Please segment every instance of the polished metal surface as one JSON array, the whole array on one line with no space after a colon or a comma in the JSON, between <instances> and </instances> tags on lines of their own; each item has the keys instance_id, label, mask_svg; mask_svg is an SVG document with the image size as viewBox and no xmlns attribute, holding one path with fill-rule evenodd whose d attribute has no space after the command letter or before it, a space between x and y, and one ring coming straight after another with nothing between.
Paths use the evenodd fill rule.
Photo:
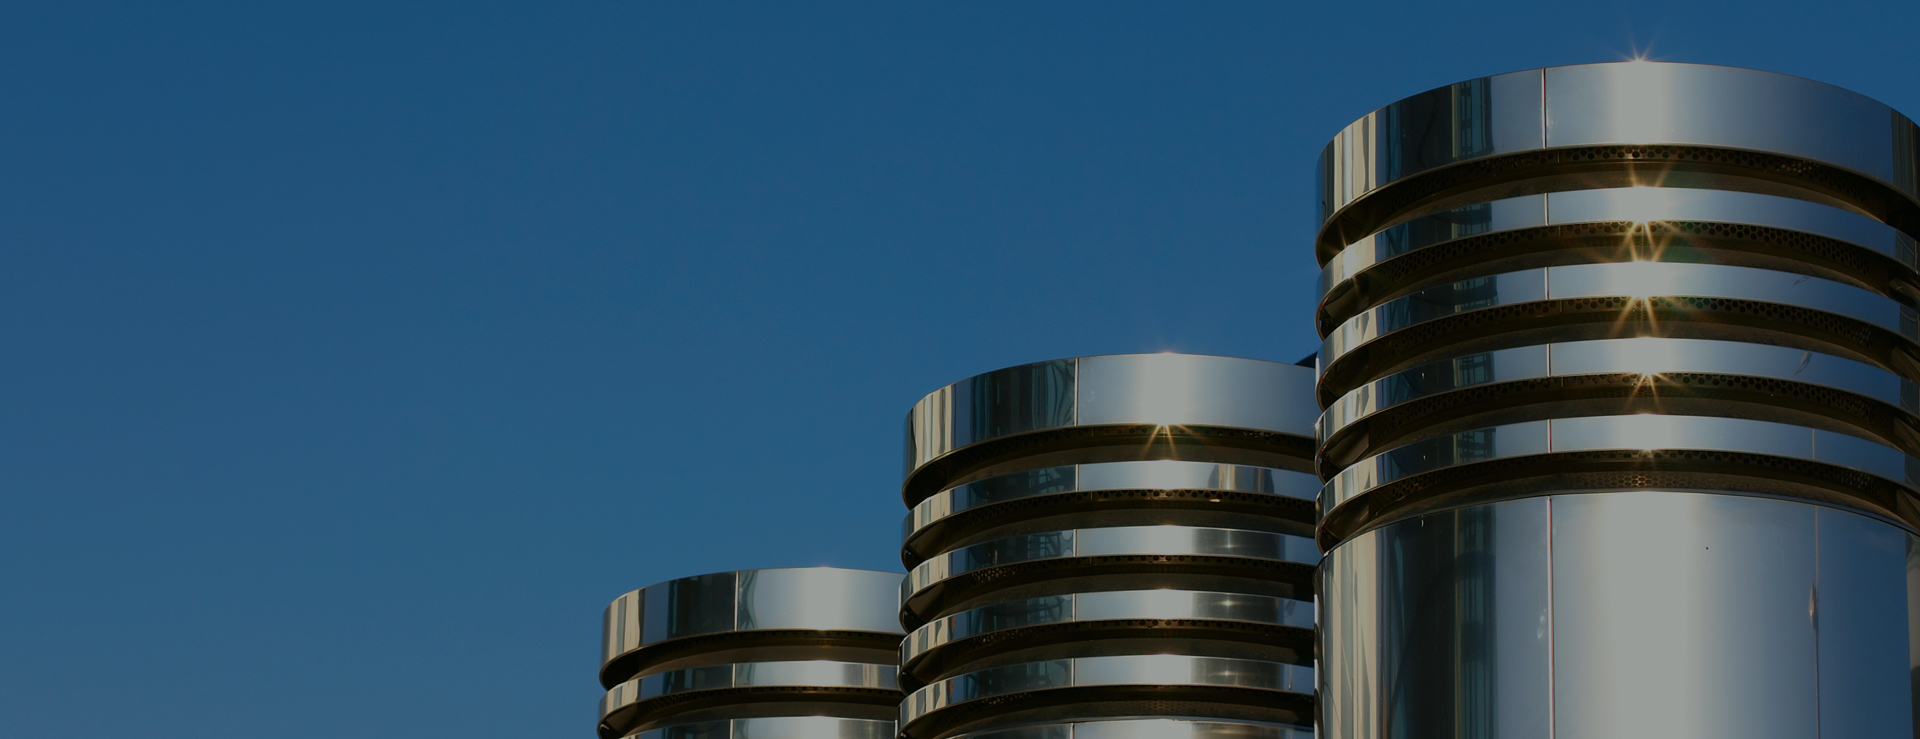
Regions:
<instances>
[{"instance_id":1,"label":"polished metal surface","mask_svg":"<svg viewBox=\"0 0 1920 739\"><path fill-rule=\"evenodd\" d=\"M913 691L901 705L899 718L902 738L920 739L971 726L976 720L975 704L988 704L995 712L1013 712L1034 720L1057 720L1079 716L1085 703L1157 700L1173 704L1192 704L1201 711L1210 703L1231 704L1250 714L1262 714L1285 721L1304 717L1312 698L1313 668L1304 666L1252 660L1167 654L1150 654L1064 659L996 667L943 680Z\"/></svg>"},{"instance_id":2,"label":"polished metal surface","mask_svg":"<svg viewBox=\"0 0 1920 739\"><path fill-rule=\"evenodd\" d=\"M1415 218L1367 236L1346 247L1323 267L1319 325L1332 326L1351 317L1357 305L1374 303L1475 270L1490 272L1526 267L1613 261L1706 261L1804 271L1888 294L1915 295L1915 239L1871 218L1837 207L1758 193L1654 187L1628 187L1533 195L1475 204ZM1422 268L1435 247L1449 253L1442 268Z\"/></svg>"},{"instance_id":3,"label":"polished metal surface","mask_svg":"<svg viewBox=\"0 0 1920 739\"><path fill-rule=\"evenodd\" d=\"M602 735L621 736L668 721L681 722L713 714L695 712L703 710L745 714L758 703L830 702L887 706L898 699L897 669L894 665L812 660L798 661L718 664L654 673L614 686L602 699L600 709Z\"/></svg>"},{"instance_id":4,"label":"polished metal surface","mask_svg":"<svg viewBox=\"0 0 1920 739\"><path fill-rule=\"evenodd\" d=\"M818 567L725 572L675 579L623 594L605 609L602 646L602 682L606 688L627 680L648 668L659 669L711 659L705 656L719 647L727 650L725 658L738 661L805 656L819 658L884 647L901 633L895 614L901 575L897 573ZM735 633L722 647L701 643L700 638ZM751 639L741 639L737 632L760 632Z\"/></svg>"},{"instance_id":5,"label":"polished metal surface","mask_svg":"<svg viewBox=\"0 0 1920 739\"><path fill-rule=\"evenodd\" d=\"M1919 484L1920 461L1895 449L1853 436L1785 424L1741 419L1653 414L1552 419L1471 430L1433 437L1369 457L1341 470L1322 490L1319 541L1327 547L1395 510L1419 510L1419 503L1438 495L1470 495L1474 490L1511 482L1553 479L1558 486L1586 489L1631 488L1646 484L1640 477L1660 473L1673 482L1692 476L1722 490L1780 494L1795 482L1814 488L1819 468L1802 464L1798 481L1792 479L1791 468L1774 460L1797 460L1867 475L1886 483L1885 489L1867 488L1856 475L1834 474L1831 494L1872 513L1918 522L1910 506L1900 506ZM1418 481L1420 477L1447 473L1457 484ZM1763 487L1741 488L1733 477L1755 477ZM1385 490L1392 490L1391 500L1376 503L1365 499ZM1472 472L1456 469L1470 465L1481 466ZM1810 490L1802 497L1821 498ZM1635 474L1622 476L1623 466Z\"/></svg>"},{"instance_id":6,"label":"polished metal surface","mask_svg":"<svg viewBox=\"0 0 1920 739\"><path fill-rule=\"evenodd\" d=\"M949 739L960 735L1089 739L1172 736L1295 739L1311 723L1312 585L1319 554L1311 539L1320 479L1313 471L1314 373L1312 367L1219 357L1161 354L1092 357L1034 364L988 373L930 393L909 414L902 557L910 572L900 591L900 619L912 631L901 646L903 737Z\"/></svg>"},{"instance_id":7,"label":"polished metal surface","mask_svg":"<svg viewBox=\"0 0 1920 739\"><path fill-rule=\"evenodd\" d=\"M917 626L935 616L990 593L1031 582L1021 574L1037 570L1063 587L1074 587L1071 577L1148 569L1172 570L1182 564L1227 572L1312 567L1320 557L1310 539L1264 531L1163 525L1054 531L1011 537L962 548L936 556L911 570L901 586L902 623Z\"/></svg>"},{"instance_id":8,"label":"polished metal surface","mask_svg":"<svg viewBox=\"0 0 1920 739\"><path fill-rule=\"evenodd\" d=\"M1471 80L1412 96L1367 115L1335 136L1319 160L1323 227L1317 242L1322 263L1352 241L1406 217L1522 194L1639 184L1767 192L1851 207L1915 233L1915 124L1890 108L1852 92L1805 79L1745 69L1646 61L1547 68Z\"/></svg>"},{"instance_id":9,"label":"polished metal surface","mask_svg":"<svg viewBox=\"0 0 1920 739\"><path fill-rule=\"evenodd\" d=\"M1919 131L1908 118L1858 94L1802 79L1744 69L1636 62L1549 68L1460 82L1391 104L1344 129L1322 155L1321 295L1316 469L1327 481L1319 497L1319 736L1324 739L1680 737L1912 737L1920 653L1920 378Z\"/></svg>"},{"instance_id":10,"label":"polished metal surface","mask_svg":"<svg viewBox=\"0 0 1920 739\"><path fill-rule=\"evenodd\" d=\"M1149 590L1072 593L1001 602L934 620L911 632L901 646L901 666L905 673L939 674L956 670L953 665L972 662L983 649L1005 653L1007 643L1023 638L1052 646L1072 638L1074 629L1115 640L1114 649L1145 640L1178 638L1201 639L1209 629L1269 628L1277 639L1300 638L1282 631L1310 632L1314 627L1311 601L1240 593L1157 589Z\"/></svg>"},{"instance_id":11,"label":"polished metal surface","mask_svg":"<svg viewBox=\"0 0 1920 739\"><path fill-rule=\"evenodd\" d=\"M1312 728L1252 721L1215 721L1173 718L1139 718L1039 724L986 731L962 735L959 739L1313 739Z\"/></svg>"},{"instance_id":12,"label":"polished metal surface","mask_svg":"<svg viewBox=\"0 0 1920 739\"><path fill-rule=\"evenodd\" d=\"M683 724L643 731L630 735L633 739L896 739L895 720L857 719L828 716L777 716L769 717L729 719Z\"/></svg>"},{"instance_id":13,"label":"polished metal surface","mask_svg":"<svg viewBox=\"0 0 1920 739\"><path fill-rule=\"evenodd\" d=\"M1033 527L1041 518L1059 524L1075 524L1091 519L1109 523L1127 521L1143 523L1208 516L1245 523L1249 517L1310 518L1312 513L1300 507L1311 505L1320 483L1312 473L1243 465L1173 460L1148 461L1099 463L1045 467L992 477L941 491L913 506L904 524L903 554L910 568L936 552L997 533L1010 533L1009 527ZM1168 513L1167 508L1199 509L1182 513Z\"/></svg>"},{"instance_id":14,"label":"polished metal surface","mask_svg":"<svg viewBox=\"0 0 1920 739\"><path fill-rule=\"evenodd\" d=\"M939 490L986 477L1038 466L1151 458L1197 458L1181 453L1184 442L1208 445L1209 461L1283 467L1301 455L1284 452L1312 434L1311 372L1293 365L1236 358L1162 353L1091 357L1034 363L983 374L934 391L915 404L907 418L905 502L911 506ZM1156 441L1168 447L1163 450L1141 448Z\"/></svg>"},{"instance_id":15,"label":"polished metal surface","mask_svg":"<svg viewBox=\"0 0 1920 739\"><path fill-rule=\"evenodd\" d=\"M896 618L900 574L820 567L723 572L671 580L624 594L607 608L604 619L601 678L608 689L600 705L598 733L602 739L617 739L639 731L658 739L743 735L830 739L868 739L876 733L892 735L891 711L900 698L896 650L901 634Z\"/></svg>"},{"instance_id":16,"label":"polished metal surface","mask_svg":"<svg viewBox=\"0 0 1920 739\"><path fill-rule=\"evenodd\" d=\"M1643 337L1639 338L1550 343L1462 355L1411 368L1362 385L1329 405L1320 422L1322 467L1342 468L1364 455L1407 439L1401 433L1437 433L1478 420L1523 420L1539 414L1617 413L1621 411L1710 412L1735 413L1760 419L1817 423L1913 451L1915 414L1920 414L1920 393L1913 383L1879 367L1844 358L1781 346L1729 341Z\"/></svg>"},{"instance_id":17,"label":"polished metal surface","mask_svg":"<svg viewBox=\"0 0 1920 739\"><path fill-rule=\"evenodd\" d=\"M1725 265L1624 262L1551 267L1477 277L1419 291L1365 310L1332 329L1323 340L1321 397L1345 393L1369 377L1395 372L1450 351L1498 349L1537 339L1542 331L1559 340L1587 340L1651 334L1693 338L1751 339L1756 333L1773 334L1778 342L1869 361L1894 371L1911 367L1920 335L1920 315L1901 301L1842 283L1788 272Z\"/></svg>"},{"instance_id":18,"label":"polished metal surface","mask_svg":"<svg viewBox=\"0 0 1920 739\"><path fill-rule=\"evenodd\" d=\"M1920 593L1919 539L1897 526L1828 507L1778 499L1667 491L1552 495L1463 507L1396 522L1360 534L1329 553L1321 574L1321 736L1342 739L1401 737L1912 737L1911 602Z\"/></svg>"}]
</instances>

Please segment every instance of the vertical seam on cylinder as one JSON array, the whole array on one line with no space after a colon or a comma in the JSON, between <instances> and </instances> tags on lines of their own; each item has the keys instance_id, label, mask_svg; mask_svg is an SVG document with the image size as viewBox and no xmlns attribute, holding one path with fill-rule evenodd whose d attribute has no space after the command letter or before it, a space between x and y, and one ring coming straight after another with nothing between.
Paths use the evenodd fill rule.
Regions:
<instances>
[{"instance_id":1,"label":"vertical seam on cylinder","mask_svg":"<svg viewBox=\"0 0 1920 739\"><path fill-rule=\"evenodd\" d=\"M1818 506L1814 506L1812 523L1813 527L1813 569L1809 597L1809 622L1812 639L1814 662L1814 692L1815 738L1822 734L1821 709L1820 653L1818 619L1818 589L1820 574L1820 520L1821 511Z\"/></svg>"},{"instance_id":2,"label":"vertical seam on cylinder","mask_svg":"<svg viewBox=\"0 0 1920 739\"><path fill-rule=\"evenodd\" d=\"M1542 69L1538 80L1540 103L1539 114L1542 149L1551 145L1548 139L1548 111L1547 88L1545 82L1546 69Z\"/></svg>"},{"instance_id":3,"label":"vertical seam on cylinder","mask_svg":"<svg viewBox=\"0 0 1920 739\"><path fill-rule=\"evenodd\" d=\"M1549 671L1548 678L1548 697L1549 739L1554 739L1557 734L1557 720L1556 705L1557 701L1555 648L1554 533L1553 496L1547 496L1546 503L1547 567L1547 651Z\"/></svg>"}]
</instances>

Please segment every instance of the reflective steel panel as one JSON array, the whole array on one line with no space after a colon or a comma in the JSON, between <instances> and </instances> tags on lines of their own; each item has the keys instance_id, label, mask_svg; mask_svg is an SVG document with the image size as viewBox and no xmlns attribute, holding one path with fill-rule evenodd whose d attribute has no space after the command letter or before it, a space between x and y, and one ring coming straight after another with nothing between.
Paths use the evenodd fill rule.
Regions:
<instances>
[{"instance_id":1,"label":"reflective steel panel","mask_svg":"<svg viewBox=\"0 0 1920 739\"><path fill-rule=\"evenodd\" d=\"M1323 265L1341 246L1402 218L1451 207L1447 197L1582 189L1663 182L1692 187L1764 191L1854 207L1913 232L1915 188L1915 126L1909 119L1877 102L1836 87L1799 78L1747 69L1638 61L1548 68L1462 82L1402 100L1364 117L1339 133L1323 152L1319 163L1322 228L1317 251Z\"/></svg>"},{"instance_id":2,"label":"reflective steel panel","mask_svg":"<svg viewBox=\"0 0 1920 739\"><path fill-rule=\"evenodd\" d=\"M918 402L908 414L905 500L911 506L939 489L970 481L969 476L1014 457L1118 444L1136 448L1145 439L1201 436L1237 447L1272 445L1260 433L1305 438L1312 435L1311 372L1295 365L1236 358L1163 353L1090 357L1039 363L990 372L935 391ZM1043 447L1002 448L1012 440L1047 431ZM1094 434L1094 428L1138 427L1124 434ZM1069 459L1073 462L1109 460Z\"/></svg>"},{"instance_id":3,"label":"reflective steel panel","mask_svg":"<svg viewBox=\"0 0 1920 739\"><path fill-rule=\"evenodd\" d=\"M1321 159L1322 224L1315 250L1322 267L1316 468L1325 477L1315 538L1329 551L1320 568L1320 727L1322 737L1914 737L1920 700L1920 457L1920 249L1920 127L1882 104L1826 84L1748 69L1636 62L1551 68L1459 83L1390 105L1340 132Z\"/></svg>"},{"instance_id":4,"label":"reflective steel panel","mask_svg":"<svg viewBox=\"0 0 1920 739\"><path fill-rule=\"evenodd\" d=\"M1819 736L1815 638L1812 606L1815 565L1813 506L1743 497L1663 492L1633 492L1553 497L1553 611L1555 736L1564 739L1626 735L1672 737L1729 736L1779 738Z\"/></svg>"},{"instance_id":5,"label":"reflective steel panel","mask_svg":"<svg viewBox=\"0 0 1920 739\"><path fill-rule=\"evenodd\" d=\"M601 739L615 739L640 731L655 739L723 739L752 735L814 739L870 739L875 732L892 734L892 722L884 708L894 705L900 695L895 654L901 631L896 620L899 574L818 567L725 572L670 580L624 594L608 607L604 620L601 678L608 691L602 698L598 731Z\"/></svg>"},{"instance_id":6,"label":"reflective steel panel","mask_svg":"<svg viewBox=\"0 0 1920 739\"><path fill-rule=\"evenodd\" d=\"M1341 739L1416 739L1422 737L1548 737L1551 713L1548 502L1538 498L1449 510L1367 531L1330 551L1321 568L1320 736Z\"/></svg>"},{"instance_id":7,"label":"reflective steel panel","mask_svg":"<svg viewBox=\"0 0 1920 739\"><path fill-rule=\"evenodd\" d=\"M827 716L777 716L706 721L647 730L631 735L635 739L895 739L895 722L891 720L857 719Z\"/></svg>"},{"instance_id":8,"label":"reflective steel panel","mask_svg":"<svg viewBox=\"0 0 1920 739\"><path fill-rule=\"evenodd\" d=\"M1312 728L1251 721L1212 721L1176 718L1136 718L1041 724L999 729L961 735L961 739L1313 739Z\"/></svg>"},{"instance_id":9,"label":"reflective steel panel","mask_svg":"<svg viewBox=\"0 0 1920 739\"><path fill-rule=\"evenodd\" d=\"M1091 357L992 373L930 394L910 415L902 557L910 572L901 589L901 620L914 629L901 647L907 737L919 739L1008 734L1121 739L1142 734L1291 738L1313 719L1304 675L1312 663L1312 572L1319 555L1310 538L1319 479L1313 472L1313 367L1219 357L1161 354ZM981 386L1030 388L1019 408L1051 408L1043 418L980 402ZM1001 424L998 416L1042 421Z\"/></svg>"},{"instance_id":10,"label":"reflective steel panel","mask_svg":"<svg viewBox=\"0 0 1920 739\"><path fill-rule=\"evenodd\" d=\"M809 644L817 650L838 646L873 649L902 633L895 618L900 574L824 567L753 570L709 574L672 580L623 594L605 610L602 649L602 680L608 687L646 669L649 654L685 651L675 648L675 642L728 632L820 632L815 635L780 634L761 646L773 649ZM737 650L752 644L735 639L728 647ZM751 656L735 651L733 658Z\"/></svg>"}]
</instances>

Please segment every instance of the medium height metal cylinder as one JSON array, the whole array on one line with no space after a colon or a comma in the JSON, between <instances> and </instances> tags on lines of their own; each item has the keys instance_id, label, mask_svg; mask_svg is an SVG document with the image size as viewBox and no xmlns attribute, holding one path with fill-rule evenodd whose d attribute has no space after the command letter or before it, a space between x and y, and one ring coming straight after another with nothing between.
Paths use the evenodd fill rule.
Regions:
<instances>
[{"instance_id":1,"label":"medium height metal cylinder","mask_svg":"<svg viewBox=\"0 0 1920 739\"><path fill-rule=\"evenodd\" d=\"M1298 366L1224 357L1150 354L1091 357L1024 365L981 375L930 393L909 413L903 559L909 570L899 614L909 633L901 649L902 684L909 691L898 716L904 739L1088 739L1138 737L1209 739L1305 739L1312 719L1312 577L1318 556L1311 539L1316 478L1312 473L1312 370Z\"/></svg>"},{"instance_id":2,"label":"medium height metal cylinder","mask_svg":"<svg viewBox=\"0 0 1920 739\"><path fill-rule=\"evenodd\" d=\"M1327 481L1320 493L1319 727L1322 739L1711 737L1868 739L1915 736L1914 670L1920 666L1920 513L1914 497L1920 470L1920 347L1916 125L1890 108L1840 88L1778 74L1709 66L1637 62L1549 68L1466 81L1402 100L1352 123L1328 145L1320 163L1322 296L1317 467Z\"/></svg>"},{"instance_id":3,"label":"medium height metal cylinder","mask_svg":"<svg viewBox=\"0 0 1920 739\"><path fill-rule=\"evenodd\" d=\"M600 704L598 736L604 739L895 739L893 714L900 697L894 654L901 634L894 619L900 575L883 572L815 567L724 572L670 580L622 595L605 610L600 680L607 691Z\"/></svg>"}]
</instances>

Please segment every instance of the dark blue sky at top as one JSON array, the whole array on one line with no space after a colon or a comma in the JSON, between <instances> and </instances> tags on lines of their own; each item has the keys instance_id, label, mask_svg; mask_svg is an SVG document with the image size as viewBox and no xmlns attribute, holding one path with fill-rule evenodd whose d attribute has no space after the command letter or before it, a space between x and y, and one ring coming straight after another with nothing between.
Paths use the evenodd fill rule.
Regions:
<instances>
[{"instance_id":1,"label":"dark blue sky at top","mask_svg":"<svg viewBox=\"0 0 1920 739\"><path fill-rule=\"evenodd\" d=\"M1333 132L1370 109L1426 88L1495 72L1633 56L1757 67L1823 79L1920 113L1920 3L1061 3L721 4L660 2L379 4L19 3L0 9L0 622L0 737L587 737L592 728L599 610L619 592L670 577L733 568L820 564L897 569L902 414L923 393L967 375L1015 363L1083 354L1171 350L1294 360L1310 352L1312 162Z\"/></svg>"}]
</instances>

